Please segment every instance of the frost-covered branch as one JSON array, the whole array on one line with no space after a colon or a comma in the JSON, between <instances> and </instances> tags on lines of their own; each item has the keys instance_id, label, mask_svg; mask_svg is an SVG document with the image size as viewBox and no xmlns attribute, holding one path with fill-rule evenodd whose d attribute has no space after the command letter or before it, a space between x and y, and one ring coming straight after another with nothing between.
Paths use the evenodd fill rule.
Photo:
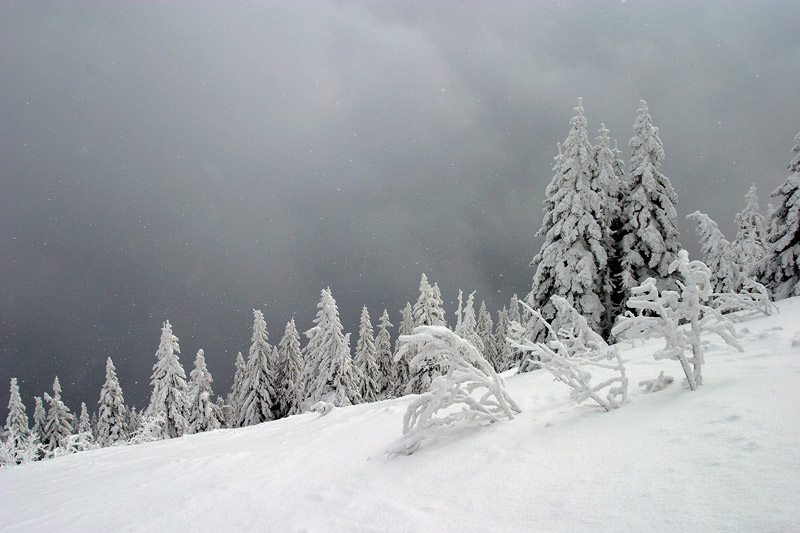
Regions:
<instances>
[{"instance_id":1,"label":"frost-covered branch","mask_svg":"<svg viewBox=\"0 0 800 533\"><path fill-rule=\"evenodd\" d=\"M710 297L710 305L716 309L721 313L725 314L735 312L742 312L738 315L742 317L755 315L760 313L769 316L778 311L766 287L751 278L747 278L744 283L742 291L736 292L712 293Z\"/></svg>"},{"instance_id":2,"label":"frost-covered branch","mask_svg":"<svg viewBox=\"0 0 800 533\"><path fill-rule=\"evenodd\" d=\"M481 419L497 421L501 415L511 419L520 409L505 389L504 381L473 345L445 327L439 326L420 326L414 329L414 334L401 336L402 348L396 357L402 357L408 350L416 354L409 363L413 372L419 365L432 358L440 363L444 373L433 381L430 391L421 394L408 408L404 416L403 435L388 451L389 455L410 454L417 450L423 441L437 428L457 423ZM449 410L445 415L437 416L441 411L459 405L461 410ZM478 395L472 393L480 391Z\"/></svg>"}]
</instances>

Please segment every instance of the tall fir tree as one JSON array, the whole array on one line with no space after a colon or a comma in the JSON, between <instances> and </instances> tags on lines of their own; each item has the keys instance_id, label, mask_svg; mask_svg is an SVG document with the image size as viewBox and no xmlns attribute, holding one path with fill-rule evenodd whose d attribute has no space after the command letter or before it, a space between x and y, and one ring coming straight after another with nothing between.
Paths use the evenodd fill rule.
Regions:
<instances>
[{"instance_id":1,"label":"tall fir tree","mask_svg":"<svg viewBox=\"0 0 800 533\"><path fill-rule=\"evenodd\" d=\"M792 150L795 154L788 167L792 174L771 195L778 202L771 214L769 220L770 233L768 238L769 250L755 270L760 282L771 290L775 299L782 299L794 296L800 296L800 133L795 138L795 145Z\"/></svg>"},{"instance_id":2,"label":"tall fir tree","mask_svg":"<svg viewBox=\"0 0 800 533\"><path fill-rule=\"evenodd\" d=\"M466 304L461 308L462 291L459 291L459 320L454 332L463 339L468 341L477 349L479 353L485 357L483 341L477 330L478 328L477 317L474 308L474 291L468 295Z\"/></svg>"},{"instance_id":3,"label":"tall fir tree","mask_svg":"<svg viewBox=\"0 0 800 533\"><path fill-rule=\"evenodd\" d=\"M424 272L421 277L420 288L420 295L413 309L415 327L424 326L440 326L447 327L441 296L437 284L431 287ZM406 393L413 393L420 394L428 391L433 380L442 374L443 370L441 362L431 355L418 361L416 368L411 368L409 381ZM414 358L416 352L407 354L409 361Z\"/></svg>"},{"instance_id":4,"label":"tall fir tree","mask_svg":"<svg viewBox=\"0 0 800 533\"><path fill-rule=\"evenodd\" d=\"M596 182L598 176L593 147L589 142L581 100L572 119L570 132L562 145L562 152L557 156L553 179L546 191L544 223L538 233L546 238L541 249L530 264L535 270L532 287L526 301L532 308L538 309L547 322L557 321L556 310L549 298L553 295L562 296L584 316L593 330L601 329L605 311L603 301L608 293L607 248L609 241L606 216L608 194L597 192L601 188ZM527 334L532 341L541 341L548 336L542 320L531 320Z\"/></svg>"},{"instance_id":5,"label":"tall fir tree","mask_svg":"<svg viewBox=\"0 0 800 533\"><path fill-rule=\"evenodd\" d=\"M397 378L396 366L393 360L393 355L391 343L391 335L388 329L394 326L390 323L388 312L385 308L379 320L378 333L375 340L376 357L378 381L377 382L379 399L392 398L395 394L395 385Z\"/></svg>"},{"instance_id":6,"label":"tall fir tree","mask_svg":"<svg viewBox=\"0 0 800 533\"><path fill-rule=\"evenodd\" d=\"M696 231L699 238L704 264L710 268L710 281L713 292L737 292L742 284L739 268L736 262L731 245L719 229L717 224L707 215L696 211L686 216L690 219L697 223Z\"/></svg>"},{"instance_id":7,"label":"tall fir tree","mask_svg":"<svg viewBox=\"0 0 800 533\"><path fill-rule=\"evenodd\" d=\"M395 396L401 396L405 395L409 385L410 377L409 359L407 354L400 354L400 349L402 345L400 337L406 335L412 335L414 328L414 324L413 309L409 301L401 311L401 320L398 329L398 336L395 342L394 354L395 366Z\"/></svg>"},{"instance_id":8,"label":"tall fir tree","mask_svg":"<svg viewBox=\"0 0 800 533\"><path fill-rule=\"evenodd\" d=\"M490 314L487 310L485 301L482 301L478 314L477 325L477 332L481 339L483 346L483 356L496 370L497 366L497 343L493 332L494 324Z\"/></svg>"},{"instance_id":9,"label":"tall fir tree","mask_svg":"<svg viewBox=\"0 0 800 533\"><path fill-rule=\"evenodd\" d=\"M127 428L127 416L123 393L117 377L115 367L111 358L109 357L106 364L106 378L100 394L96 441L100 446L105 447L128 440L129 435Z\"/></svg>"},{"instance_id":10,"label":"tall fir tree","mask_svg":"<svg viewBox=\"0 0 800 533\"><path fill-rule=\"evenodd\" d=\"M303 360L300 344L300 338L296 328L294 317L287 324L283 336L278 345L279 358L282 370L281 375L281 381L279 385L279 404L280 416L287 416L300 413L302 404L304 387L302 382Z\"/></svg>"},{"instance_id":11,"label":"tall fir tree","mask_svg":"<svg viewBox=\"0 0 800 533\"><path fill-rule=\"evenodd\" d=\"M81 402L81 409L76 430L76 434L80 434L83 435L83 441L89 443L94 443L95 440L90 418L85 402Z\"/></svg>"},{"instance_id":12,"label":"tall fir tree","mask_svg":"<svg viewBox=\"0 0 800 533\"><path fill-rule=\"evenodd\" d=\"M249 426L274 419L273 411L276 395L274 385L275 375L270 363L273 351L268 342L268 335L263 313L259 310L253 310L254 314L253 332L247 365L247 373L243 389L242 400L239 413L239 426Z\"/></svg>"},{"instance_id":13,"label":"tall fir tree","mask_svg":"<svg viewBox=\"0 0 800 533\"><path fill-rule=\"evenodd\" d=\"M745 196L745 206L742 212L738 213L735 218L737 226L737 234L733 249L743 278L749 277L755 267L765 255L767 248L767 242L766 221L764 216L760 214L756 187L754 183Z\"/></svg>"},{"instance_id":14,"label":"tall fir tree","mask_svg":"<svg viewBox=\"0 0 800 533\"><path fill-rule=\"evenodd\" d=\"M629 143L632 151L627 182L627 193L624 197L622 208L623 225L621 239L621 251L622 285L626 292L626 300L630 290L649 277L653 277L660 288L674 288L674 282L668 268L676 260L679 249L676 206L678 199L669 179L659 171L665 155L662 143L658 135L658 128L654 127L646 103L642 99L634 127L634 134Z\"/></svg>"},{"instance_id":15,"label":"tall fir tree","mask_svg":"<svg viewBox=\"0 0 800 533\"><path fill-rule=\"evenodd\" d=\"M42 443L47 452L52 453L56 451L56 449L65 447L69 437L73 432L73 427L74 417L61 399L61 394L62 390L57 376L55 377L53 385L53 395L44 394L45 399L49 404L45 424L44 433L45 437Z\"/></svg>"},{"instance_id":16,"label":"tall fir tree","mask_svg":"<svg viewBox=\"0 0 800 533\"><path fill-rule=\"evenodd\" d=\"M187 420L188 425L187 432L191 434L209 431L223 427L224 421L222 410L213 400L213 392L212 388L213 378L207 368L203 350L199 349L194 362L194 368L191 372L188 385L190 402Z\"/></svg>"},{"instance_id":17,"label":"tall fir tree","mask_svg":"<svg viewBox=\"0 0 800 533\"><path fill-rule=\"evenodd\" d=\"M321 299L318 305L319 310L314 321L315 326L305 333L309 340L305 348L305 362L303 378L306 385L305 406L309 407L318 402L323 401L338 407L360 403L361 399L359 391L358 374L352 362L348 341L344 335L335 301L329 288L321 290Z\"/></svg>"},{"instance_id":18,"label":"tall fir tree","mask_svg":"<svg viewBox=\"0 0 800 533\"><path fill-rule=\"evenodd\" d=\"M379 371L377 361L377 352L374 337L374 333L367 307L363 306L360 319L359 334L357 342L354 363L361 373L360 392L363 402L373 402L378 400L379 386L378 382L379 378Z\"/></svg>"},{"instance_id":19,"label":"tall fir tree","mask_svg":"<svg viewBox=\"0 0 800 533\"><path fill-rule=\"evenodd\" d=\"M162 438L174 438L182 436L187 429L188 395L185 372L179 360L180 347L178 343L179 339L173 334L170 322L166 321L163 325L158 349L155 355L157 360L153 367L151 378L152 391L149 405L145 413L146 417L157 417L160 413L164 413L163 419Z\"/></svg>"},{"instance_id":20,"label":"tall fir tree","mask_svg":"<svg viewBox=\"0 0 800 533\"><path fill-rule=\"evenodd\" d=\"M46 412L43 405L42 397L36 396L34 397L35 405L33 417L34 424L32 432L38 439L42 443L45 435L44 430L46 422Z\"/></svg>"},{"instance_id":21,"label":"tall fir tree","mask_svg":"<svg viewBox=\"0 0 800 533\"><path fill-rule=\"evenodd\" d=\"M8 412L5 427L5 431L9 435L11 448L19 451L29 449L32 444L32 440L36 435L30 431L29 420L18 389L17 378L11 378L10 385L10 394L8 406Z\"/></svg>"},{"instance_id":22,"label":"tall fir tree","mask_svg":"<svg viewBox=\"0 0 800 533\"><path fill-rule=\"evenodd\" d=\"M508 340L509 336L509 313L507 308L503 307L498 313L498 317L495 328L496 349L497 355L495 370L501 372L512 368L515 364L514 355L515 351Z\"/></svg>"},{"instance_id":23,"label":"tall fir tree","mask_svg":"<svg viewBox=\"0 0 800 533\"><path fill-rule=\"evenodd\" d=\"M247 366L241 352L238 352L235 362L235 370L234 377L230 393L228 395L228 399L227 403L230 413L230 417L226 422L229 427L239 427L239 414L241 411L241 407L245 390L245 386L247 375Z\"/></svg>"}]
</instances>

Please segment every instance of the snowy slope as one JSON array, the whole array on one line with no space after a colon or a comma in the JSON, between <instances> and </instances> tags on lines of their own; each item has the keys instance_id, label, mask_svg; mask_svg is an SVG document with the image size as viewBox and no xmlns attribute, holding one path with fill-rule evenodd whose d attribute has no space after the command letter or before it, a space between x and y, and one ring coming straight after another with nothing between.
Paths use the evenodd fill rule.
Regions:
<instances>
[{"instance_id":1,"label":"snowy slope","mask_svg":"<svg viewBox=\"0 0 800 533\"><path fill-rule=\"evenodd\" d=\"M792 531L800 527L800 454L796 448L800 439L800 298L780 302L779 316L752 319L737 325L745 352L739 353L712 339L704 372L705 384L695 393L675 383L659 393L641 394L636 386L639 380L655 377L660 370L680 378L680 366L674 361L655 361L650 355L658 341L623 350L631 380L630 404L612 413L570 403L567 389L542 372L507 377L508 386L524 411L512 421L445 432L412 455L388 459L383 452L400 433L407 398L335 410L323 418L310 413L248 428L194 435L175 440L95 451L0 471L0 529L7 531L187 530L214 531L599 531Z\"/></svg>"}]
</instances>

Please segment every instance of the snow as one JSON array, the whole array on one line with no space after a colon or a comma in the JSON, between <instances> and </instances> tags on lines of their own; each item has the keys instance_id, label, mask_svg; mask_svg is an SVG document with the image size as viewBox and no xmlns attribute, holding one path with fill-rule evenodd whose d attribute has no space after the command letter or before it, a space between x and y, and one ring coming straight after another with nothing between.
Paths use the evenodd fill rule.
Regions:
<instances>
[{"instance_id":1,"label":"snow","mask_svg":"<svg viewBox=\"0 0 800 533\"><path fill-rule=\"evenodd\" d=\"M326 415L304 414L249 427L217 431L125 447L113 447L0 470L0 531L194 530L201 531L696 531L792 531L800 524L798 443L800 439L800 412L796 409L800 382L800 297L778 302L780 314L738 322L742 354L709 336L703 388L691 393L676 381L660 391L648 393L632 387L629 404L607 413L590 406L575 406L566 388L544 371L505 376L509 392L523 410L514 419L478 426L447 428L410 456L388 457L385 450L401 435L403 415L413 396L334 409ZM635 346L619 345L632 384L665 374L680 375L678 362L652 359L664 340L652 339Z\"/></svg>"}]
</instances>

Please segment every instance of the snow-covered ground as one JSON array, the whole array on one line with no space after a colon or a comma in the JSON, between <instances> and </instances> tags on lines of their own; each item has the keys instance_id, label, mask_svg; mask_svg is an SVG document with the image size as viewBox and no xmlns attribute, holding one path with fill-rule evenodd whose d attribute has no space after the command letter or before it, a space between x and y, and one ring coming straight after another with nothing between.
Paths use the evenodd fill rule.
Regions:
<instances>
[{"instance_id":1,"label":"snow-covered ground","mask_svg":"<svg viewBox=\"0 0 800 533\"><path fill-rule=\"evenodd\" d=\"M305 414L248 428L193 435L174 440L99 450L0 471L0 529L7 531L193 530L211 531L796 531L800 526L800 409L800 298L780 302L781 313L736 324L745 350L742 354L711 337L702 387L693 393L680 386L681 369L675 361L656 361L650 356L659 340L623 350L631 383L630 404L608 414L589 405L577 406L569 400L568 389L543 372L507 377L509 389L524 411L513 420L478 427L446 429L413 455L389 458L383 452L400 435L403 415L410 397L334 410L329 415ZM640 380L655 377L663 369L677 380L663 391L643 395L636 386Z\"/></svg>"}]
</instances>

